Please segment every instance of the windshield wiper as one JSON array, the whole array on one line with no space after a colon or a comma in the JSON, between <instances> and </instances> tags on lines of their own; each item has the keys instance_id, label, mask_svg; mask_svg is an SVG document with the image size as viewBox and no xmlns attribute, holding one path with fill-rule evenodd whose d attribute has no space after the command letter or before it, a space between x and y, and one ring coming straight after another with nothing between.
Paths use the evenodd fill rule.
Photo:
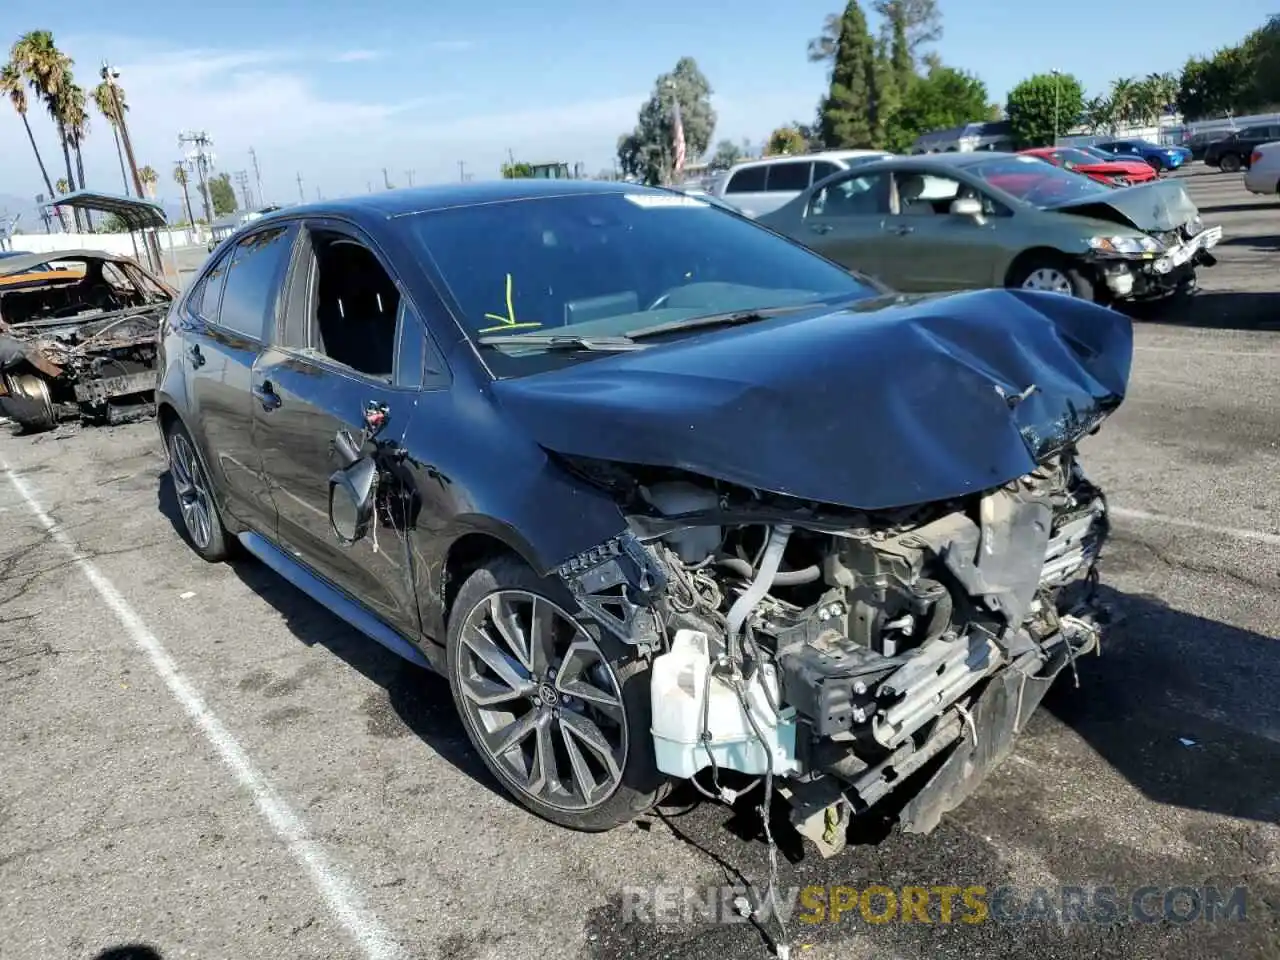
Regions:
<instances>
[{"instance_id":1,"label":"windshield wiper","mask_svg":"<svg viewBox=\"0 0 1280 960\"><path fill-rule=\"evenodd\" d=\"M506 344L535 347L550 350L582 350L596 352L614 352L643 349L644 345L635 343L629 336L603 336L595 337L587 335L522 333L487 335L476 338L479 344L487 346L500 346Z\"/></svg>"},{"instance_id":2,"label":"windshield wiper","mask_svg":"<svg viewBox=\"0 0 1280 960\"><path fill-rule=\"evenodd\" d=\"M627 331L624 336L633 340L660 335L668 332L717 326L729 326L756 322L787 313L823 306L822 304L807 303L781 307L736 311L685 318Z\"/></svg>"}]
</instances>

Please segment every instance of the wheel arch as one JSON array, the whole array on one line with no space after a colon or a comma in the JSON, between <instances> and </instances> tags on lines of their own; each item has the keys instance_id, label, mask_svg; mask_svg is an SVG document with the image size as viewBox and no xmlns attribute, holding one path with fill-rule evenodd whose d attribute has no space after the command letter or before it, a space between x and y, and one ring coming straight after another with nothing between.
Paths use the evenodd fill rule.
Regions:
<instances>
[{"instance_id":1,"label":"wheel arch","mask_svg":"<svg viewBox=\"0 0 1280 960\"><path fill-rule=\"evenodd\" d=\"M1028 264L1043 259L1064 260L1071 263L1078 259L1055 247L1044 245L1040 245L1025 249L1015 256L1006 271L1003 280L1004 286L1009 286L1022 270L1026 270Z\"/></svg>"},{"instance_id":2,"label":"wheel arch","mask_svg":"<svg viewBox=\"0 0 1280 960\"><path fill-rule=\"evenodd\" d=\"M428 635L443 641L452 609L462 585L471 574L491 561L505 556L519 559L536 572L542 574L544 563L528 541L515 528L504 522L487 516L472 516L465 519L440 555L439 567L433 580L440 585L435 602L422 612Z\"/></svg>"}]
</instances>

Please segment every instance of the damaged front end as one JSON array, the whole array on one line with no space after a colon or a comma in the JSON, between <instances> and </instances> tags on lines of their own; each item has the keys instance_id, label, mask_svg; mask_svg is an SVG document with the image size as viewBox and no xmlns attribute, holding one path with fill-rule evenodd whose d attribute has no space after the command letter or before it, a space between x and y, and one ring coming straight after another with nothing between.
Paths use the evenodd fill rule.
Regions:
<instances>
[{"instance_id":1,"label":"damaged front end","mask_svg":"<svg viewBox=\"0 0 1280 960\"><path fill-rule=\"evenodd\" d=\"M87 423L120 423L152 416L156 379L156 330L177 293L129 259L91 251L67 251L43 255L22 255L0 260L0 412L30 431L48 430L61 420L78 419Z\"/></svg>"},{"instance_id":2,"label":"damaged front end","mask_svg":"<svg viewBox=\"0 0 1280 960\"><path fill-rule=\"evenodd\" d=\"M906 829L927 832L999 763L1058 672L1098 647L1101 618L1092 598L1098 555L1108 533L1106 502L1066 446L1044 460L1034 471L995 489L916 507L869 512L794 500L676 471L566 459L566 465L591 481L611 485L628 509L628 532L560 566L559 573L586 611L623 640L652 652L652 731L657 767L672 777L688 779L707 769L721 800L737 796L719 781L724 770L759 778L784 778L777 789L791 802L795 827L829 857L844 848L847 823L908 783L916 784L899 817ZM911 777L927 768L934 772L925 784Z\"/></svg>"}]
</instances>

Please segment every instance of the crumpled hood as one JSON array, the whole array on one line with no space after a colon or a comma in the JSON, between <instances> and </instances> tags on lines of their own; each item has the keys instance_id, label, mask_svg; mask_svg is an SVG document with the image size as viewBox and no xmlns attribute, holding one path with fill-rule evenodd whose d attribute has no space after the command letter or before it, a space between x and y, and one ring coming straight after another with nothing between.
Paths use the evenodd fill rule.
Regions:
<instances>
[{"instance_id":1,"label":"crumpled hood","mask_svg":"<svg viewBox=\"0 0 1280 960\"><path fill-rule=\"evenodd\" d=\"M1086 433L1123 400L1132 360L1132 322L1117 312L1058 294L1023 291L984 290L943 296L877 298L831 312L787 316L734 328L697 332L649 349L584 360L563 369L493 384L497 402L543 447L562 454L681 469L745 486L849 508L882 509L954 498L1000 485L1032 471L1039 460ZM1008 399L1036 386L1022 401Z\"/></svg>"},{"instance_id":2,"label":"crumpled hood","mask_svg":"<svg viewBox=\"0 0 1280 960\"><path fill-rule=\"evenodd\" d=\"M1164 233L1187 223L1198 215L1198 210L1182 183L1175 179L1160 179L1124 188L1110 189L1076 200L1047 205L1045 209L1060 212L1078 214L1096 219L1123 222L1141 231L1152 233Z\"/></svg>"}]
</instances>

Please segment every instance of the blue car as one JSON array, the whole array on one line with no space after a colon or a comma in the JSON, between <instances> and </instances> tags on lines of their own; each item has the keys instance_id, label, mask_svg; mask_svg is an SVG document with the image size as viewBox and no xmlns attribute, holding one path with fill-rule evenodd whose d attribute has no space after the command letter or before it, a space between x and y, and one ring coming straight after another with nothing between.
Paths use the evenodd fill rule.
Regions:
<instances>
[{"instance_id":1,"label":"blue car","mask_svg":"<svg viewBox=\"0 0 1280 960\"><path fill-rule=\"evenodd\" d=\"M1162 145L1143 139L1131 139L1102 142L1093 145L1098 149L1119 157L1131 157L1138 158L1146 162L1158 172L1166 170L1175 170L1190 161L1192 155L1190 150L1183 147Z\"/></svg>"}]
</instances>

